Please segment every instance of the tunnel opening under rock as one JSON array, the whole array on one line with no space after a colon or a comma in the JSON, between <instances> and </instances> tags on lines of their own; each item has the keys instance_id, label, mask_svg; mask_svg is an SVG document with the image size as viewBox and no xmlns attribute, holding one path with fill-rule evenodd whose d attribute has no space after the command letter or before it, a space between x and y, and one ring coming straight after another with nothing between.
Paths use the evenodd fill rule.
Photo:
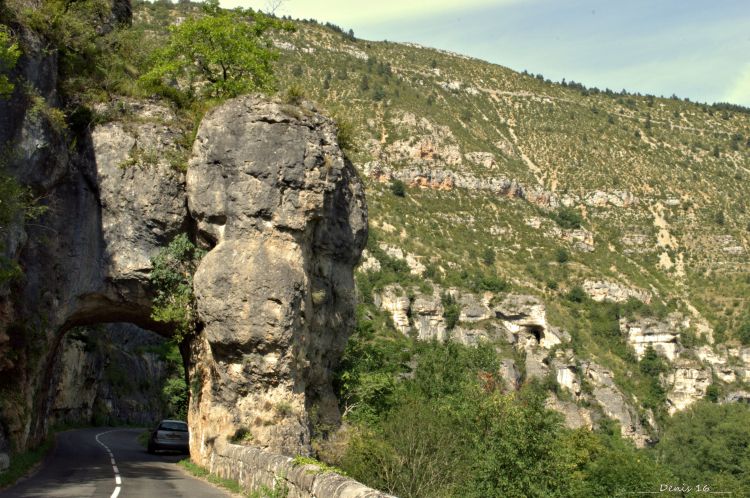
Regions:
<instances>
[{"instance_id":1,"label":"tunnel opening under rock","mask_svg":"<svg viewBox=\"0 0 750 498\"><path fill-rule=\"evenodd\" d=\"M96 426L131 425L150 427L163 418L173 418L185 420L187 415L188 391L183 358L176 344L156 333L129 323L101 323L71 328L64 334L51 380L50 426L92 425Z\"/></svg>"}]
</instances>

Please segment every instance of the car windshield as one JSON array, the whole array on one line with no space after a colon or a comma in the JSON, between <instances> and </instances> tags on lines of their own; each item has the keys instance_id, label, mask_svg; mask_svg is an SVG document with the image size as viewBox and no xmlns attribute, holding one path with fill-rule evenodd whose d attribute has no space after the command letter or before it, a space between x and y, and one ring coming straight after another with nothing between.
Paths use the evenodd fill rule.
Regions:
<instances>
[{"instance_id":1,"label":"car windshield","mask_svg":"<svg viewBox=\"0 0 750 498\"><path fill-rule=\"evenodd\" d=\"M183 432L187 432L188 430L187 424L180 422L175 422L165 421L160 424L159 430L179 431Z\"/></svg>"}]
</instances>

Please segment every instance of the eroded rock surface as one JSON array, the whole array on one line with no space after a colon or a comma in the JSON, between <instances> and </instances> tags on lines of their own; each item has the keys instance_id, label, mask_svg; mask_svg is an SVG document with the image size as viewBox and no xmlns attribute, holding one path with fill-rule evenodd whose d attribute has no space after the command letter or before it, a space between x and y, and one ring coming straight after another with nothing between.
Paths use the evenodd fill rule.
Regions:
<instances>
[{"instance_id":1,"label":"eroded rock surface","mask_svg":"<svg viewBox=\"0 0 750 498\"><path fill-rule=\"evenodd\" d=\"M668 410L670 415L685 409L705 396L708 388L711 384L713 380L711 369L689 361L677 361L672 367L666 377L666 383L669 388L667 395Z\"/></svg>"},{"instance_id":2,"label":"eroded rock surface","mask_svg":"<svg viewBox=\"0 0 750 498\"><path fill-rule=\"evenodd\" d=\"M190 405L191 447L198 450L198 461L207 458L213 444L220 444L240 429L250 432L254 443L290 454L309 454L309 410L314 409L325 423L336 422L339 414L330 379L353 324L354 290L353 271L366 241L367 221L363 191L353 168L338 148L334 123L308 108L298 109L249 97L232 100L209 113L203 120L196 139L187 177L188 204L192 217L196 220L199 240L211 248L198 267L194 281L199 316L204 326L201 342L194 345L191 376L203 383Z\"/></svg>"},{"instance_id":3,"label":"eroded rock surface","mask_svg":"<svg viewBox=\"0 0 750 498\"><path fill-rule=\"evenodd\" d=\"M117 101L101 110L113 119L82 138L76 151L41 118L25 116L24 111L3 117L0 133L31 155L19 155L18 180L39 190L50 209L38 222L16 233L13 257L25 268L25 279L19 289L0 291L0 392L0 417L0 453L26 449L41 440L54 413L88 416L90 403L77 404L70 395L88 375L81 347L64 348L65 336L71 328L107 322L130 322L170 337L172 326L151 319L152 291L149 280L152 258L178 234L185 231L209 250L194 279L201 327L182 345L190 366L192 397L190 418L195 458L204 463L215 443L224 442L240 429L249 430L254 443L289 454L309 453L309 413L314 410L322 423L334 423L340 418L330 379L353 323L354 286L352 272L366 240L367 220L363 191L354 170L337 145L335 124L309 108L292 107L248 97L227 102L207 115L196 140L187 187L179 158L188 156L180 147L182 131L170 109L154 101ZM81 370L59 379L61 364L82 361ZM6 137L7 130L20 130L15 137Z\"/></svg>"}]
</instances>

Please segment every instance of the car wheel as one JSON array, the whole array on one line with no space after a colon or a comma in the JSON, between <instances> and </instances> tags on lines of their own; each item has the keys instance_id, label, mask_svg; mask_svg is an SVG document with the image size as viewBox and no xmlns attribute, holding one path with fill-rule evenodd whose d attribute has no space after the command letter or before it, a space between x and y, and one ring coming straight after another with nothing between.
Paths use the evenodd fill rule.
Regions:
<instances>
[{"instance_id":1,"label":"car wheel","mask_svg":"<svg viewBox=\"0 0 750 498\"><path fill-rule=\"evenodd\" d=\"M148 445L147 450L149 454L154 454L156 453L156 449L153 443L149 441Z\"/></svg>"}]
</instances>

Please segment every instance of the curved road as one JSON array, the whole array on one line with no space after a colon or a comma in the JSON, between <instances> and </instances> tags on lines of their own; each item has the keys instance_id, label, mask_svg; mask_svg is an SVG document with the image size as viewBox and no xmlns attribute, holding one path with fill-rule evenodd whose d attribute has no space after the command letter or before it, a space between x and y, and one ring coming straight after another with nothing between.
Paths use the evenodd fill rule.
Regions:
<instances>
[{"instance_id":1,"label":"curved road","mask_svg":"<svg viewBox=\"0 0 750 498\"><path fill-rule=\"evenodd\" d=\"M176 465L185 455L170 453L149 455L136 439L143 429L117 429L95 428L62 432L57 435L57 443L53 451L48 455L39 471L16 485L0 492L0 498L24 498L39 497L72 498L100 497L109 498L147 498L176 497L199 498L229 498L231 495L203 481L193 478Z\"/></svg>"}]
</instances>

